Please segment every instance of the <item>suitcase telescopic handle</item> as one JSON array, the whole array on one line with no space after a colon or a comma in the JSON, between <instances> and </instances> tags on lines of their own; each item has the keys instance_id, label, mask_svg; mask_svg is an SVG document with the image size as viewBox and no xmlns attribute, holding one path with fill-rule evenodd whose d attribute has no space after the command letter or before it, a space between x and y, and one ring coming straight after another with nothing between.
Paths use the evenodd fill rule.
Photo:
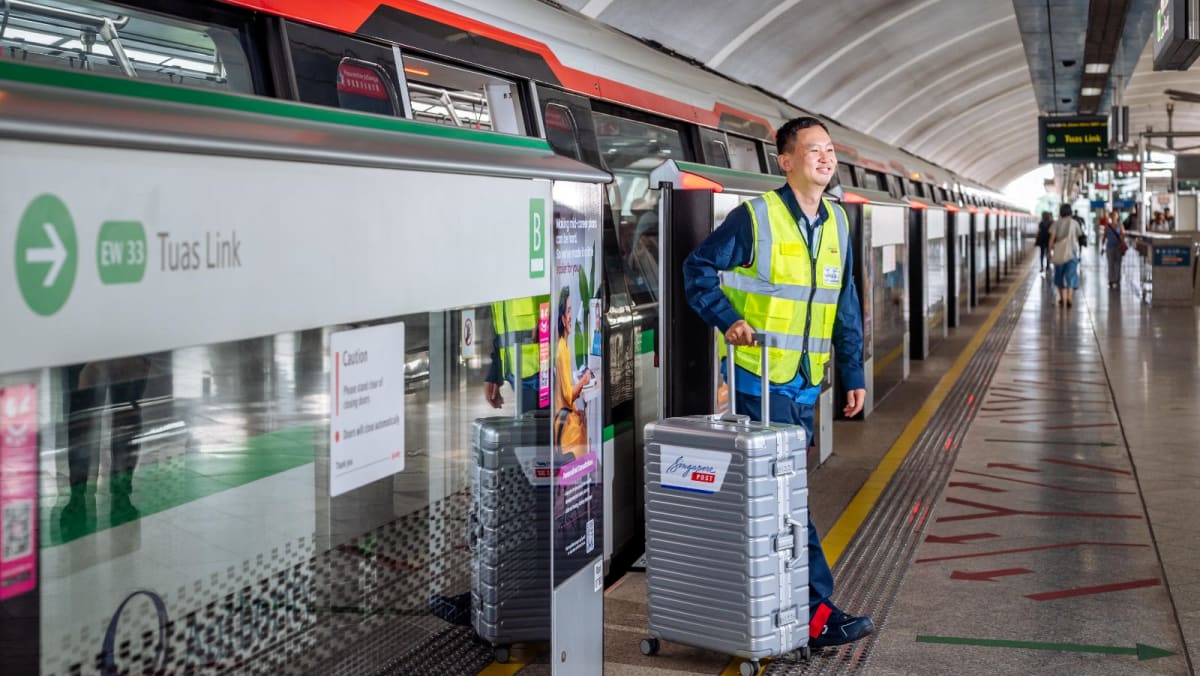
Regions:
<instances>
[{"instance_id":1,"label":"suitcase telescopic handle","mask_svg":"<svg viewBox=\"0 0 1200 676\"><path fill-rule=\"evenodd\" d=\"M770 421L769 371L769 362L766 333L761 332L754 332L751 337L760 348L761 354L761 422L768 425ZM733 344L727 342L727 370L729 390L730 411L722 416L722 420L726 422L741 422L741 418L737 415L736 400L736 366L734 358L735 348Z\"/></svg>"}]
</instances>

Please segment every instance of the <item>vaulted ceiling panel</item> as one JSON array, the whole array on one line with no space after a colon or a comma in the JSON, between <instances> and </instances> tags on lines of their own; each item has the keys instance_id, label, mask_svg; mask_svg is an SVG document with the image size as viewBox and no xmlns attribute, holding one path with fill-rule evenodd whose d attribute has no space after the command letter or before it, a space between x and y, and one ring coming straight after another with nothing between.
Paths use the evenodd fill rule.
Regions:
<instances>
[{"instance_id":1,"label":"vaulted ceiling panel","mask_svg":"<svg viewBox=\"0 0 1200 676\"><path fill-rule=\"evenodd\" d=\"M1084 57L1114 53L1113 74L1127 73L1135 60L1128 52L1145 44L1148 3L1134 0L751 0L734 4L681 0L568 0L567 5L636 36L652 40L739 81L758 86L804 108L944 166L972 180L997 188L1037 166L1037 115L1077 113L1084 81ZM1103 94L1083 101L1103 113L1116 86L1105 86ZM1184 112L1182 103L1175 118L1200 116L1200 104ZM1130 87L1130 104L1140 106L1140 90ZM1139 76L1125 79L1136 84Z\"/></svg>"}]
</instances>

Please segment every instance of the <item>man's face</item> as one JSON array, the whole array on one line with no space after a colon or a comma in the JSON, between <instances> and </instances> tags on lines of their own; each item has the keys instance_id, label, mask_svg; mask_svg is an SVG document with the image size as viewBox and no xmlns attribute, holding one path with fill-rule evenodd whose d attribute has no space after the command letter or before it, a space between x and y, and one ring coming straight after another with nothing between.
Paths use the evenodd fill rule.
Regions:
<instances>
[{"instance_id":1,"label":"man's face","mask_svg":"<svg viewBox=\"0 0 1200 676\"><path fill-rule=\"evenodd\" d=\"M828 133L822 127L814 126L799 131L794 138L791 151L779 156L780 167L789 179L798 179L825 187L830 183L836 170L837 159L833 143Z\"/></svg>"}]
</instances>

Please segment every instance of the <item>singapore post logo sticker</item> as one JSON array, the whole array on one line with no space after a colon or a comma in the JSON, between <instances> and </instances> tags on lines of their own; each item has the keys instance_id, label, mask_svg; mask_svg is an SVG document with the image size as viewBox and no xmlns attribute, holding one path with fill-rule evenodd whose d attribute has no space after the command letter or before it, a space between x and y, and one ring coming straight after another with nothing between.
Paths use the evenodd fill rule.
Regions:
<instances>
[{"instance_id":1,"label":"singapore post logo sticker","mask_svg":"<svg viewBox=\"0 0 1200 676\"><path fill-rule=\"evenodd\" d=\"M732 457L731 453L662 445L660 449L661 467L661 485L665 488L711 494L720 491Z\"/></svg>"}]
</instances>

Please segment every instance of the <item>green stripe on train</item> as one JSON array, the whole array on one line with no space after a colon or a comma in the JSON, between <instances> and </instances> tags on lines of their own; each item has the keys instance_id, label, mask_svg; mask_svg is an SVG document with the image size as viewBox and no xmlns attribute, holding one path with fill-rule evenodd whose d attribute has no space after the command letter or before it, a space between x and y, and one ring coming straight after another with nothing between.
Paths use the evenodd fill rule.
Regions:
<instances>
[{"instance_id":1,"label":"green stripe on train","mask_svg":"<svg viewBox=\"0 0 1200 676\"><path fill-rule=\"evenodd\" d=\"M479 142L516 148L552 152L547 142L542 139L440 125L378 115L354 112L257 96L230 93L158 83L9 62L0 62L0 79L36 85L191 105L307 121L413 134L454 140Z\"/></svg>"},{"instance_id":2,"label":"green stripe on train","mask_svg":"<svg viewBox=\"0 0 1200 676\"><path fill-rule=\"evenodd\" d=\"M314 438L316 427L300 426L248 438L242 447L216 451L192 453L137 467L133 472L133 490L130 500L136 512L114 507L111 492L112 480L108 479L98 488L93 482L88 485L88 496L78 506L83 509L68 509L68 493L64 491L54 498L43 497L41 504L41 548L52 547L234 488L239 487L314 462Z\"/></svg>"}]
</instances>

